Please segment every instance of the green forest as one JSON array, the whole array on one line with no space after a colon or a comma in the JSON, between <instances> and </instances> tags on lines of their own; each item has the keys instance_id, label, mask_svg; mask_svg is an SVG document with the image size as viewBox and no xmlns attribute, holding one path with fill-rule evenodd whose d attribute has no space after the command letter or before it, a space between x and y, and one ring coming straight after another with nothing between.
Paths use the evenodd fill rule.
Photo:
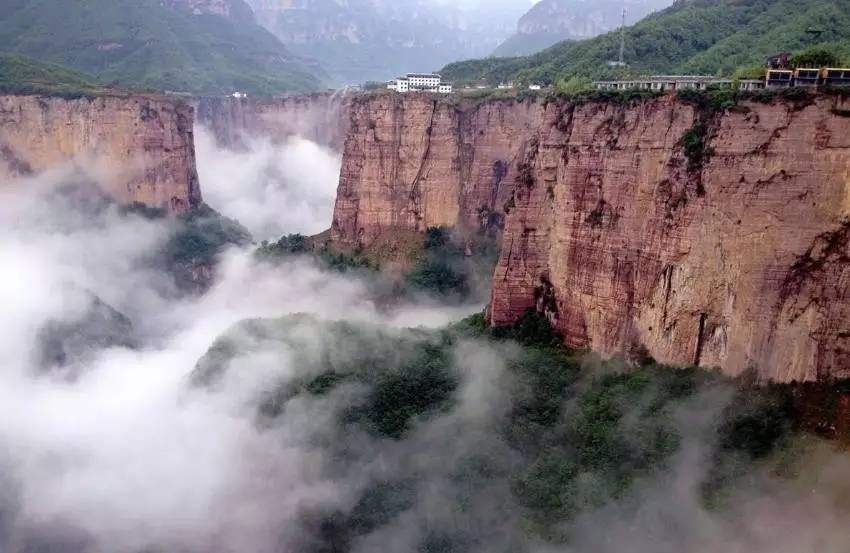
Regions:
<instances>
[{"instance_id":1,"label":"green forest","mask_svg":"<svg viewBox=\"0 0 850 553\"><path fill-rule=\"evenodd\" d=\"M155 0L61 0L10 0L0 3L0 51L22 54L90 74L99 84L203 94L231 93L237 90L257 94L273 95L288 91L309 91L321 88L320 71L294 58L275 37L251 21L212 15L196 15L169 7Z\"/></svg>"},{"instance_id":2,"label":"green forest","mask_svg":"<svg viewBox=\"0 0 850 553\"><path fill-rule=\"evenodd\" d=\"M281 373L279 383L263 390L256 400L256 416L262 428L300 419L315 406L325 422L311 443L321 449L327 478L366 482L348 510L305 512L302 524L315 534L302 551L350 551L355 543L392 525L414 523L429 531L419 537L418 551L526 551L528 543L569 544L571 539L570 522L614 504L631 504L649 482L661 481L676 468L677 458L695 440L707 447L704 471L693 479L701 510L721 513L767 469L789 482L797 477L795 464L822 440L841 438L831 421L837 420L842 385L758 385L747 374L734 380L711 370L666 367L643 355L638 364L568 349L542 316L530 310L512 326L489 328L483 315L475 315L441 330L397 329L363 323L327 322L305 315L244 321L218 339L198 364L190 380L196 387L214 390L226 382L228 372L251 369L240 358L278 356L299 369L295 377ZM503 362L507 366L498 378L500 398L479 418L468 419L470 390L485 384L475 381ZM370 472L369 460L402 454L398 470ZM434 492L447 518L423 512L421 503ZM482 363L471 376L460 367L477 355ZM510 535L510 543L498 543L503 532ZM320 346L310 345L314 337L321 337Z\"/></svg>"},{"instance_id":3,"label":"green forest","mask_svg":"<svg viewBox=\"0 0 850 553\"><path fill-rule=\"evenodd\" d=\"M96 95L104 91L96 83L93 77L52 64L43 62L21 55L0 53L0 92L26 94L41 93L67 97L76 97L92 95Z\"/></svg>"},{"instance_id":4,"label":"green forest","mask_svg":"<svg viewBox=\"0 0 850 553\"><path fill-rule=\"evenodd\" d=\"M679 0L671 7L646 18L625 31L625 67L610 66L608 62L617 60L620 43L619 30L582 42L562 42L532 56L515 58L493 58L463 61L448 65L442 71L443 77L461 84L483 79L492 84L509 80L550 84L576 77L597 79L616 78L653 73L731 75L741 67L762 65L766 57L783 51L798 52L817 47L831 50L844 60L850 59L850 0Z\"/></svg>"}]
</instances>

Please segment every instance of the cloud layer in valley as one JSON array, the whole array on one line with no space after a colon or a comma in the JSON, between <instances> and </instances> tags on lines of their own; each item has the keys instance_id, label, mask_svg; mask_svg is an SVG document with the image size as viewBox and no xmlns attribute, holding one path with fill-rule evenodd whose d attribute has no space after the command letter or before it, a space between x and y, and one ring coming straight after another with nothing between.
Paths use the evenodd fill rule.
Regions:
<instances>
[{"instance_id":1,"label":"cloud layer in valley","mask_svg":"<svg viewBox=\"0 0 850 553\"><path fill-rule=\"evenodd\" d=\"M316 234L330 228L341 162L341 155L311 141L295 136L280 145L263 138L246 138L246 148L236 151L218 147L212 135L202 127L198 127L195 134L199 173L206 202L225 215L237 220L247 227L258 240L277 239L288 233Z\"/></svg>"},{"instance_id":2,"label":"cloud layer in valley","mask_svg":"<svg viewBox=\"0 0 850 553\"><path fill-rule=\"evenodd\" d=\"M563 525L569 542L556 546L532 540L508 475L521 459L501 434L516 384L509 365L521 355L517 345L462 339L450 345L448 362L458 381L449 404L426 419L414 418L404 439L387 439L340 423L367 391L361 383L340 386L325 394L293 393L278 401L279 416L259 417L258 406L272 388L295 387L320 373L323 358L356 358L373 352L345 350L346 340L331 338L324 321L345 320L362 329L377 351L396 348L396 337L414 344L442 338L401 329L421 325L439 327L469 314L475 308L426 304L375 305L366 275L329 273L307 259L291 259L274 266L257 261L250 246L224 253L215 283L202 295L183 295L151 259L172 234L175 221L152 220L55 192L58 185L85 181L91 176L70 167L0 185L0 297L5 323L0 338L0 552L60 551L64 553L265 553L319 551L335 539L335 515L349 514L375 489L401 494L399 513L383 521L361 521L361 531L341 548L357 552L475 551L689 553L716 551L759 553L845 552L850 545L845 526L850 467L846 458L817 443L803 456L801 478L780 480L760 471L727 512L708 511L699 498L715 417L729 399L726 389L698 395L677 407L682 442L663 478L639 480L633 493ZM336 157L295 139L280 151L259 142L251 153L207 152L201 172L208 201L255 230L258 238L292 232L312 233L329 225L333 196L325 180L338 169ZM90 309L95 297L132 321L136 347L97 343L72 372L41 366L38 353L42 328L51 320L74 324ZM216 386L192 386L190 375L217 338L245 319L276 318L297 313L310 314L287 328L286 341L242 336ZM564 422L574 413L575 404L563 405ZM461 543L445 539L456 534L471 538Z\"/></svg>"},{"instance_id":3,"label":"cloud layer in valley","mask_svg":"<svg viewBox=\"0 0 850 553\"><path fill-rule=\"evenodd\" d=\"M264 382L246 379L232 397L195 394L186 385L188 375L217 336L242 319L305 312L331 319L340 318L404 325L442 325L469 312L469 308L453 310L401 306L389 313L378 311L363 280L326 273L307 260L295 260L274 268L256 263L250 249L230 251L222 261L218 282L202 297L180 297L166 275L149 266L149 254L162 247L170 232L169 224L123 213L117 207L78 206L73 195L55 195L56 186L89 178L70 166L35 178L3 183L0 192L0 296L5 323L0 339L0 464L5 483L0 510L0 551L17 551L40 544L62 544L64 551L138 551L152 544L202 551L271 551L272 537L282 526L280 503L298 503L297 489L315 462L279 433L262 433L236 400L243 391ZM130 318L142 341L139 349L107 348L96 351L72 382L37 365L40 331L49 321L75 322L89 307L94 296ZM322 496L321 481L300 493ZM291 221L287 231L311 231ZM306 428L292 428L299 437L310 431Z\"/></svg>"}]
</instances>

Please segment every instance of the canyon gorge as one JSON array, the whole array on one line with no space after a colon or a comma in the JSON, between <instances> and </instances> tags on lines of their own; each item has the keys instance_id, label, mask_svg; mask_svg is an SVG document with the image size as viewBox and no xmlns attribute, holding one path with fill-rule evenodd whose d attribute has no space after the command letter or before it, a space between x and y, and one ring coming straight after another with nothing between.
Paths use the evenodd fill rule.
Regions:
<instances>
[{"instance_id":1,"label":"canyon gorge","mask_svg":"<svg viewBox=\"0 0 850 553\"><path fill-rule=\"evenodd\" d=\"M294 135L338 151L342 150L349 128L349 108L353 95L342 91L276 98L201 97L197 102L197 119L199 124L210 130L219 146L230 148L244 147L246 137L263 137L279 144Z\"/></svg>"},{"instance_id":2,"label":"canyon gorge","mask_svg":"<svg viewBox=\"0 0 850 553\"><path fill-rule=\"evenodd\" d=\"M510 324L531 307L544 312L570 346L614 354L641 353L665 363L717 367L732 375L754 368L761 377L781 381L847 377L850 366L850 264L850 118L846 118L847 101L833 95L798 101L744 102L729 110L711 111L668 97L620 105L612 102L496 101L463 107L418 96L381 96L353 103L350 132L346 141L332 232L335 241L366 246L384 235L442 225L481 229L494 225L503 230L501 256L495 272L488 316L492 325ZM683 145L688 139L698 142L689 152Z\"/></svg>"},{"instance_id":3,"label":"canyon gorge","mask_svg":"<svg viewBox=\"0 0 850 553\"><path fill-rule=\"evenodd\" d=\"M629 103L549 101L538 99L451 103L422 95L361 94L341 95L321 94L270 100L207 97L197 101L198 120L222 147L239 148L244 136L263 136L278 142L297 135L343 153L330 237L334 245L352 250L441 226L500 235L502 244L487 312L491 325L509 325L530 308L544 313L570 347L638 358L651 357L662 363L718 367L732 376L750 370L776 381L820 380L850 376L850 161L850 118L846 117L848 101L837 95L740 103L726 110L706 109L670 96ZM140 97L69 100L7 96L0 98L0 145L7 165L20 172L38 171L60 160L98 159L100 164L125 169L117 180L111 172L105 192L116 200L184 211L200 203L201 193L194 162L192 107L171 101Z\"/></svg>"},{"instance_id":4,"label":"canyon gorge","mask_svg":"<svg viewBox=\"0 0 850 553\"><path fill-rule=\"evenodd\" d=\"M848 100L827 94L763 98L720 108L688 95L643 98L454 100L382 92L269 99L138 96L87 98L4 95L0 208L0 302L8 322L0 340L0 551L73 553L170 551L223 553L490 551L563 552L845 551L850 431L845 349L848 308ZM397 271L391 255L410 256L410 263Z\"/></svg>"},{"instance_id":5,"label":"canyon gorge","mask_svg":"<svg viewBox=\"0 0 850 553\"><path fill-rule=\"evenodd\" d=\"M0 553L850 553L850 148L850 0L0 0L0 501Z\"/></svg>"}]
</instances>

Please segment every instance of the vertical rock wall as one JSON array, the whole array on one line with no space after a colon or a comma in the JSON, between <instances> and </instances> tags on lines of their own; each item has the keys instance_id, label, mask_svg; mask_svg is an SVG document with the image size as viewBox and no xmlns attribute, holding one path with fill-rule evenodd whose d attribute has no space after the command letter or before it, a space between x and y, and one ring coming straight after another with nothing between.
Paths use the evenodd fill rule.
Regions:
<instances>
[{"instance_id":1,"label":"vertical rock wall","mask_svg":"<svg viewBox=\"0 0 850 553\"><path fill-rule=\"evenodd\" d=\"M511 101L486 103L473 109L463 109L427 95L413 94L401 95L385 94L363 100L355 100L350 107L350 129L346 140L332 232L334 240L343 243L368 243L385 233L398 229L423 231L429 227L442 225L475 228L502 225L504 205L510 197L518 170L517 161L543 120L545 107L530 101L520 105Z\"/></svg>"},{"instance_id":2,"label":"vertical rock wall","mask_svg":"<svg viewBox=\"0 0 850 553\"><path fill-rule=\"evenodd\" d=\"M829 95L798 102L744 103L727 112L704 112L670 97L629 105L498 101L460 108L422 95L379 95L352 104L332 236L340 243L366 244L396 229L419 230L441 224L475 228L504 225L502 252L495 276L489 315L493 324L508 324L532 307L546 313L569 345L614 354L649 354L662 362L720 367L732 375L752 367L767 379L810 380L850 375L850 124L846 101Z\"/></svg>"},{"instance_id":3,"label":"vertical rock wall","mask_svg":"<svg viewBox=\"0 0 850 553\"><path fill-rule=\"evenodd\" d=\"M170 100L142 96L69 99L54 97L0 95L0 161L15 173L38 172L66 162L80 163L93 175L104 193L120 203L139 203L180 213L202 202L196 167L193 139L193 108Z\"/></svg>"},{"instance_id":4,"label":"vertical rock wall","mask_svg":"<svg viewBox=\"0 0 850 553\"><path fill-rule=\"evenodd\" d=\"M593 104L565 108L558 125L543 127L529 186L516 185L516 211L508 217L502 254L495 275L490 314L493 324L509 323L530 306L545 312L571 345L611 353L647 352L661 362L719 367L732 374L751 368L766 378L785 381L850 376L850 121L838 115L834 97L803 105L778 101L771 104L747 104L707 119L691 107L666 99L629 107ZM685 155L682 140L686 133L695 131L698 118L705 129L702 164Z\"/></svg>"}]
</instances>

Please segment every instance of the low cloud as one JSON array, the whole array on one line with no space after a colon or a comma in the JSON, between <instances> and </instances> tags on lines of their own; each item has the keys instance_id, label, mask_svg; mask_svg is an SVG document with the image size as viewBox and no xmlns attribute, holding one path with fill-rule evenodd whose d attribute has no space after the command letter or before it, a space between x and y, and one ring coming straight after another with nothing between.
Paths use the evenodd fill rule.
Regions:
<instances>
[{"instance_id":1,"label":"low cloud","mask_svg":"<svg viewBox=\"0 0 850 553\"><path fill-rule=\"evenodd\" d=\"M557 545L532 542L508 475L521 459L500 432L512 405L512 363L521 355L517 346L462 340L450 346L450 363L459 380L450 406L425 420L416 420L403 440L379 439L365 431L338 426L341 413L364 394L358 385L341 386L326 395L296 395L285 402L283 415L270 420L257 419L258 398L280 384L296 384L317 370L301 360L345 355L317 321L348 321L408 337L403 327L446 325L481 307L447 307L438 303L375 304L367 276L327 272L308 259L291 259L274 266L258 262L249 247L224 253L214 285L201 296L180 296L166 275L150 267L147 257L168 239L170 223L148 220L108 206L93 209L74 195L56 194L58 185L86 182L86 172L69 166L37 176L0 183L0 300L5 327L0 336L0 552L23 553L40 550L67 553L267 553L312 551L333 529L326 526L327 515L351 512L366 491L386 482L399 487L403 505L395 517L352 538L345 546L353 552L416 551L427 541L432 551L447 550L441 536L458 534L470 539L457 547L470 552L521 550L536 553L707 553L714 550L735 553L842 553L850 549L846 520L850 475L848 458L817 442L798 461L796 478L778 479L768 464L732 496L726 512L707 511L698 492L706 473L716 419L729 397L722 387L683 402L674 414L682 440L666 474L637 480L632 493L563 525L569 542ZM300 168L315 153L329 175L336 166L314 147L295 140L286 155L261 143L246 155L218 151L218 185L203 181L209 202L262 234L311 233L328 225L333 199L326 186L317 192L281 160L292 154ZM70 379L37 366L39 331L48 321L74 322L87 309L95 296L133 321L138 347L100 346ZM313 315L290 330L300 351L274 341L236 354L219 386L195 387L189 376L217 338L245 319L280 317L298 313ZM250 194L240 205L240 186ZM240 182L239 165L249 168ZM405 496L409 481L418 482Z\"/></svg>"},{"instance_id":2,"label":"low cloud","mask_svg":"<svg viewBox=\"0 0 850 553\"><path fill-rule=\"evenodd\" d=\"M258 240L276 239L288 233L316 234L330 228L341 162L341 155L308 140L295 136L278 145L266 138L246 138L246 148L238 151L218 147L211 133L199 126L195 132L198 163L205 201L223 214L239 221L248 228Z\"/></svg>"},{"instance_id":3,"label":"low cloud","mask_svg":"<svg viewBox=\"0 0 850 553\"><path fill-rule=\"evenodd\" d=\"M254 371L220 394L205 394L187 387L188 375L216 338L242 319L310 312L322 318L405 325L443 325L470 312L471 307L446 310L439 306L399 305L388 311L375 305L366 280L323 271L308 259L296 259L274 266L257 263L250 248L230 250L222 257L218 281L203 297L177 296L167 276L150 268L146 258L163 245L169 233L168 224L120 212L117 208L81 209L73 195L55 194L62 184L85 181L86 176L70 168L0 185L0 302L4 309L4 332L0 334L0 463L4 480L0 497L0 550L16 552L39 545L61 546L63 553L83 551L139 552L152 545L183 551L277 551L288 522L306 503L338 502L341 488L315 473L323 451L309 447L310 437L318 432L334 410L318 405L272 433L258 428L248 407L238 400L247 391L263 386L262 371ZM140 348L109 347L96 352L73 382L44 373L37 365L39 330L49 321L75 321L95 297L131 318L140 340ZM313 232L314 228L289 222L285 231ZM273 366L275 374L297 373L297 367ZM315 205L317 212L327 212L328 205ZM318 224L305 218L300 224Z\"/></svg>"}]
</instances>

